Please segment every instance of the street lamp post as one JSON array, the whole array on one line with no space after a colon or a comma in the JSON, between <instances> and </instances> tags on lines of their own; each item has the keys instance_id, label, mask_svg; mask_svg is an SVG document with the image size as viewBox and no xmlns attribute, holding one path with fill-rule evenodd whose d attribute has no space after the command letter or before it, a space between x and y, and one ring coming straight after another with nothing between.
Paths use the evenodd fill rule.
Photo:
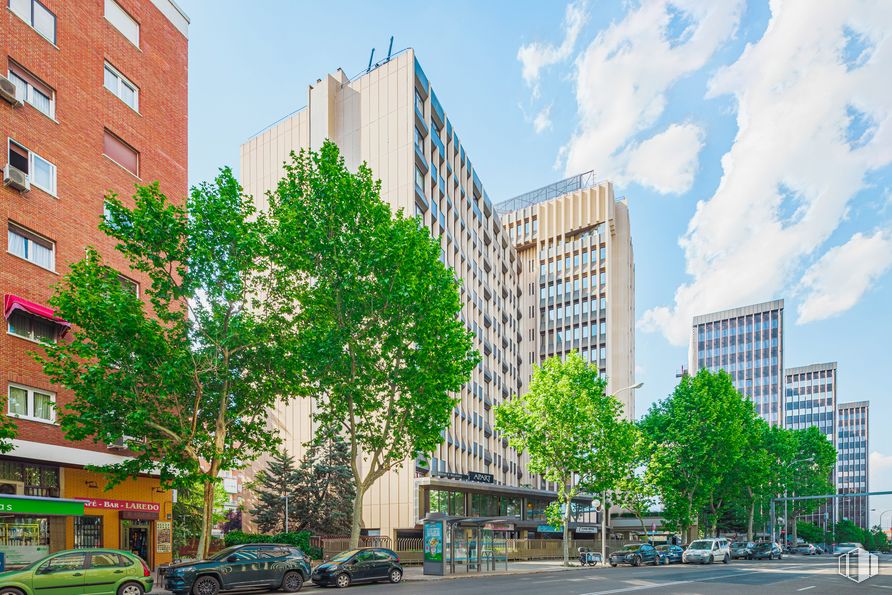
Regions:
<instances>
[{"instance_id":1,"label":"street lamp post","mask_svg":"<svg viewBox=\"0 0 892 595\"><path fill-rule=\"evenodd\" d=\"M606 549L606 537L608 507L607 498L607 491L605 490L602 495L601 509L601 564L607 564ZM633 390L641 388L643 386L643 382L638 382L638 383L622 388L616 391L611 395L615 398L621 393L627 390Z\"/></svg>"},{"instance_id":2,"label":"street lamp post","mask_svg":"<svg viewBox=\"0 0 892 595\"><path fill-rule=\"evenodd\" d=\"M879 526L881 531L883 530L883 524L882 526L883 516L888 513L892 513L892 509L888 509L890 510L885 510L881 512L878 523ZM876 509L871 509L871 511L875 512L878 510Z\"/></svg>"}]
</instances>

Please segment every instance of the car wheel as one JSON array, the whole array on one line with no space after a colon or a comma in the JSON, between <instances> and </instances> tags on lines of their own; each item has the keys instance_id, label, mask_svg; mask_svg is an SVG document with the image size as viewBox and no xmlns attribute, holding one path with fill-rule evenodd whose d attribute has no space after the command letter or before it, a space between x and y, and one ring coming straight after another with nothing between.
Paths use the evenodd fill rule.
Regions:
<instances>
[{"instance_id":1,"label":"car wheel","mask_svg":"<svg viewBox=\"0 0 892 595\"><path fill-rule=\"evenodd\" d=\"M390 571L389 578L390 583L397 583L401 582L403 573L400 569L395 568Z\"/></svg>"},{"instance_id":2,"label":"car wheel","mask_svg":"<svg viewBox=\"0 0 892 595\"><path fill-rule=\"evenodd\" d=\"M611 562L610 561L610 566L615 568L616 566L617 568L617 563Z\"/></svg>"},{"instance_id":3,"label":"car wheel","mask_svg":"<svg viewBox=\"0 0 892 595\"><path fill-rule=\"evenodd\" d=\"M335 578L335 583L338 588L344 588L349 587L351 583L351 579L349 575L345 573L341 573Z\"/></svg>"},{"instance_id":4,"label":"car wheel","mask_svg":"<svg viewBox=\"0 0 892 595\"><path fill-rule=\"evenodd\" d=\"M636 556L634 556L632 562L632 566L633 566L637 567L640 566L641 561L640 557Z\"/></svg>"},{"instance_id":5,"label":"car wheel","mask_svg":"<svg viewBox=\"0 0 892 595\"><path fill-rule=\"evenodd\" d=\"M714 556L712 555L711 554L708 560L708 564L713 564L714 562Z\"/></svg>"},{"instance_id":6,"label":"car wheel","mask_svg":"<svg viewBox=\"0 0 892 595\"><path fill-rule=\"evenodd\" d=\"M287 592L297 592L301 590L304 580L301 574L295 571L289 571L284 575L281 587L281 590Z\"/></svg>"},{"instance_id":7,"label":"car wheel","mask_svg":"<svg viewBox=\"0 0 892 595\"><path fill-rule=\"evenodd\" d=\"M192 589L192 595L217 595L220 589L220 582L212 576L205 575L197 578L194 583Z\"/></svg>"},{"instance_id":8,"label":"car wheel","mask_svg":"<svg viewBox=\"0 0 892 595\"><path fill-rule=\"evenodd\" d=\"M7 587L5 588L0 589L0 595L23 595L22 591L19 590L14 588Z\"/></svg>"},{"instance_id":9,"label":"car wheel","mask_svg":"<svg viewBox=\"0 0 892 595\"><path fill-rule=\"evenodd\" d=\"M142 585L134 582L129 582L131 583L126 583L119 588L116 595L143 595L145 591Z\"/></svg>"},{"instance_id":10,"label":"car wheel","mask_svg":"<svg viewBox=\"0 0 892 595\"><path fill-rule=\"evenodd\" d=\"M730 556L727 554L724 555L723 562L724 564L728 564L730 560Z\"/></svg>"}]
</instances>

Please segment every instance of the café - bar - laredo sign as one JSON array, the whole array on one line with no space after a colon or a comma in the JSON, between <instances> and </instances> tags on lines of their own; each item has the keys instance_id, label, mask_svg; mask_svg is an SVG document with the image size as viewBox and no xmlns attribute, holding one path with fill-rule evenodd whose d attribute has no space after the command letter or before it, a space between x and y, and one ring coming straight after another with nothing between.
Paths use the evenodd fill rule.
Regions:
<instances>
[{"instance_id":1,"label":"caf\u00e9 - bar - laredo sign","mask_svg":"<svg viewBox=\"0 0 892 595\"><path fill-rule=\"evenodd\" d=\"M105 510L159 514L161 509L161 503L118 500L87 498L78 498L84 501L85 508L96 508Z\"/></svg>"}]
</instances>

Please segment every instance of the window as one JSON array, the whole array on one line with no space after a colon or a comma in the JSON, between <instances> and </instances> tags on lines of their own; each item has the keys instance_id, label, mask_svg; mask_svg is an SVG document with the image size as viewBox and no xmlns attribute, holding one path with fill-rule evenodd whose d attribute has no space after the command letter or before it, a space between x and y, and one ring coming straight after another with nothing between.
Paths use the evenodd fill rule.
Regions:
<instances>
[{"instance_id":1,"label":"window","mask_svg":"<svg viewBox=\"0 0 892 595\"><path fill-rule=\"evenodd\" d=\"M138 112L138 99L139 91L137 87L117 70L107 62L104 64L104 86L131 108Z\"/></svg>"},{"instance_id":2,"label":"window","mask_svg":"<svg viewBox=\"0 0 892 595\"><path fill-rule=\"evenodd\" d=\"M55 417L54 412L55 395L49 392L20 385L9 384L8 409L9 415L43 421L53 422Z\"/></svg>"},{"instance_id":3,"label":"window","mask_svg":"<svg viewBox=\"0 0 892 595\"><path fill-rule=\"evenodd\" d=\"M66 554L55 557L42 564L38 570L38 574L45 573L54 573L72 571L84 569L85 565L85 554L81 553L73 553L71 554Z\"/></svg>"},{"instance_id":4,"label":"window","mask_svg":"<svg viewBox=\"0 0 892 595\"><path fill-rule=\"evenodd\" d=\"M49 270L54 270L54 243L9 222L8 229L8 251L13 254Z\"/></svg>"},{"instance_id":5,"label":"window","mask_svg":"<svg viewBox=\"0 0 892 595\"><path fill-rule=\"evenodd\" d=\"M8 5L11 11L21 18L38 32L52 43L56 43L56 16L36 0L9 0Z\"/></svg>"},{"instance_id":6,"label":"window","mask_svg":"<svg viewBox=\"0 0 892 595\"><path fill-rule=\"evenodd\" d=\"M49 117L54 119L55 99L55 95L54 90L24 69L15 64L10 63L8 72L10 80L16 85L19 97Z\"/></svg>"},{"instance_id":7,"label":"window","mask_svg":"<svg viewBox=\"0 0 892 595\"><path fill-rule=\"evenodd\" d=\"M113 0L105 0L105 18L117 29L132 43L139 48L139 41L140 27L138 23Z\"/></svg>"},{"instance_id":8,"label":"window","mask_svg":"<svg viewBox=\"0 0 892 595\"><path fill-rule=\"evenodd\" d=\"M119 274L118 277L119 282L124 289L132 293L138 298L140 294L139 288L139 284L135 281L129 278Z\"/></svg>"},{"instance_id":9,"label":"window","mask_svg":"<svg viewBox=\"0 0 892 595\"><path fill-rule=\"evenodd\" d=\"M19 144L10 140L8 148L8 163L12 166L29 175L30 183L54 196L56 192L56 166Z\"/></svg>"},{"instance_id":10,"label":"window","mask_svg":"<svg viewBox=\"0 0 892 595\"><path fill-rule=\"evenodd\" d=\"M129 145L108 130L105 129L103 149L104 154L136 176L139 177L139 153Z\"/></svg>"},{"instance_id":11,"label":"window","mask_svg":"<svg viewBox=\"0 0 892 595\"><path fill-rule=\"evenodd\" d=\"M59 330L58 326L50 320L30 314L21 310L15 310L7 317L8 329L9 334L34 341L45 342L54 342L57 338Z\"/></svg>"},{"instance_id":12,"label":"window","mask_svg":"<svg viewBox=\"0 0 892 595\"><path fill-rule=\"evenodd\" d=\"M415 170L415 183L418 188L423 189L424 187L424 175L416 165Z\"/></svg>"},{"instance_id":13,"label":"window","mask_svg":"<svg viewBox=\"0 0 892 595\"><path fill-rule=\"evenodd\" d=\"M85 516L81 517L74 517L74 548L98 548L103 547L102 540L102 517L96 516ZM108 552L94 553L91 560L91 567L112 567L126 565L121 563L121 557L116 554Z\"/></svg>"}]
</instances>

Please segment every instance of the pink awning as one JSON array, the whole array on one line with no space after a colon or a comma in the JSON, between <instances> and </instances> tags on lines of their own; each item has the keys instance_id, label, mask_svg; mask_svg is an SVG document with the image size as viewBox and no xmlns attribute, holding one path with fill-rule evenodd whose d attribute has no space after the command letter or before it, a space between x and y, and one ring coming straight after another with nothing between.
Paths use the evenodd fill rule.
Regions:
<instances>
[{"instance_id":1,"label":"pink awning","mask_svg":"<svg viewBox=\"0 0 892 595\"><path fill-rule=\"evenodd\" d=\"M71 326L71 324L63 319L56 316L53 309L24 299L24 298L10 294L6 294L4 300L4 315L7 320L15 310L21 310L32 315L40 317L51 321L63 328L60 334L62 337L66 334Z\"/></svg>"}]
</instances>

